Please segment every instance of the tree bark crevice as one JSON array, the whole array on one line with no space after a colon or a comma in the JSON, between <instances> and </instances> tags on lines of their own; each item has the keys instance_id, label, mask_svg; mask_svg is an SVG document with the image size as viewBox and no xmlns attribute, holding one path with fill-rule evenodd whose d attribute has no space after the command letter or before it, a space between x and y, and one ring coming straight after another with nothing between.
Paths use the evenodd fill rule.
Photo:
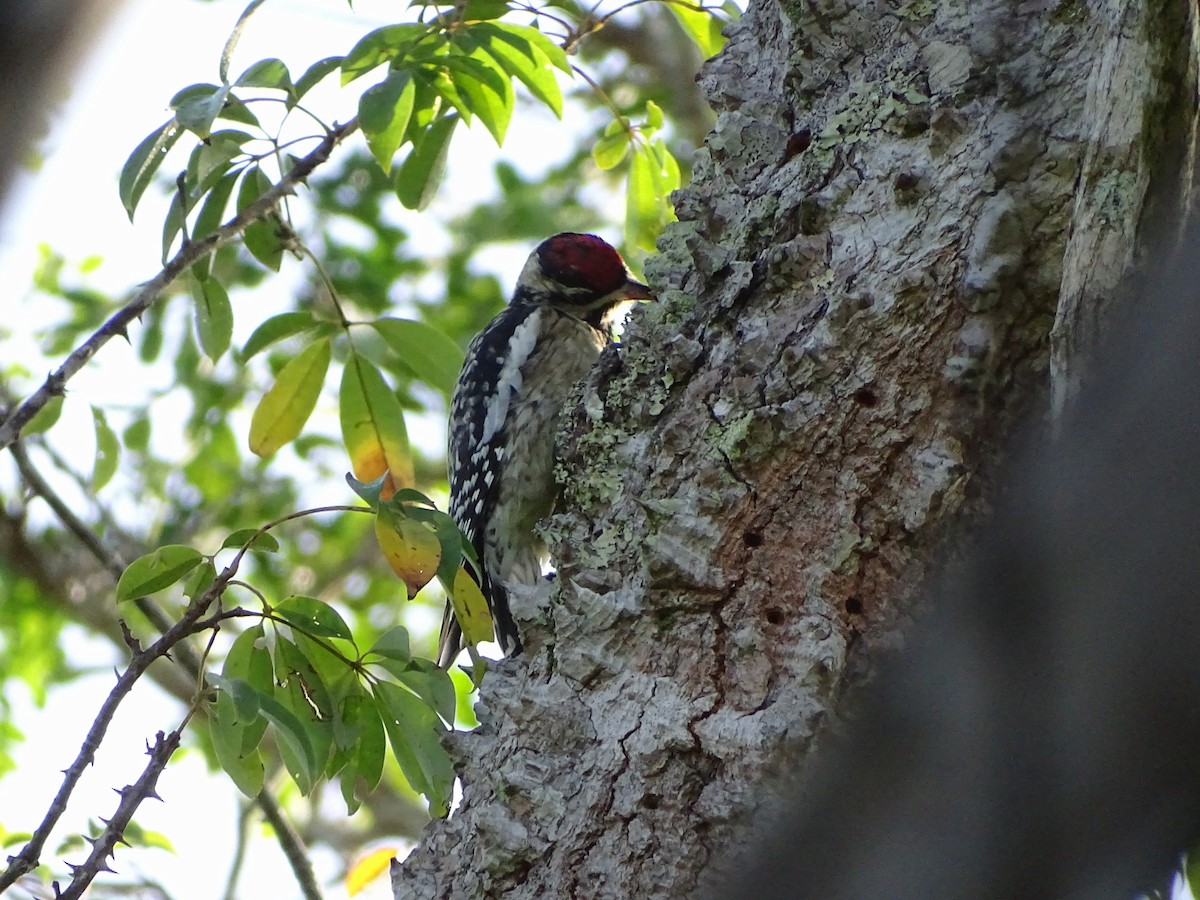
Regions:
<instances>
[{"instance_id":1,"label":"tree bark crevice","mask_svg":"<svg viewBox=\"0 0 1200 900\"><path fill-rule=\"evenodd\" d=\"M483 686L484 733L464 738L464 804L393 874L397 897L692 897L729 868L784 749L793 761L810 752L845 690L863 682L880 650L891 646L943 551L964 541L964 525L986 508L991 474L1014 424L1048 407L1052 325L1074 273L1086 270L1079 210L1097 205L1085 173L1098 139L1087 118L1089 82L1115 40L1110 3L862 4L763 0L729 30L729 45L704 71L701 82L719 116L648 272L660 300L633 313L619 349L606 352L560 431L565 502L547 527L560 577L517 610L528 650ZM526 836L509 849L529 865L521 879L488 877L477 824L499 816ZM503 781L514 766L537 774L515 795Z\"/></svg>"}]
</instances>

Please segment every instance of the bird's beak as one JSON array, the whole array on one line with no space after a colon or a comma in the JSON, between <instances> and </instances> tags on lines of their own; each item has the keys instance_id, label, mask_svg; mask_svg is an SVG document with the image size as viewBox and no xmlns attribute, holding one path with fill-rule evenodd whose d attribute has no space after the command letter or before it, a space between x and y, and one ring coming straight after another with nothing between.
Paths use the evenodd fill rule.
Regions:
<instances>
[{"instance_id":1,"label":"bird's beak","mask_svg":"<svg viewBox=\"0 0 1200 900\"><path fill-rule=\"evenodd\" d=\"M652 300L656 297L648 286L632 278L628 278L624 286L619 289L621 295L624 300L634 301L637 300Z\"/></svg>"}]
</instances>

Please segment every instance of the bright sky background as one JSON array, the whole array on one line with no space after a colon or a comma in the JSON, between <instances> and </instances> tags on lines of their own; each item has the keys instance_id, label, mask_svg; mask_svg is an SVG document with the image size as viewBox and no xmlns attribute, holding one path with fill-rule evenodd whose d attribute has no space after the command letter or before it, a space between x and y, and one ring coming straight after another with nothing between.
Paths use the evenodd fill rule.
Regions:
<instances>
[{"instance_id":1,"label":"bright sky background","mask_svg":"<svg viewBox=\"0 0 1200 900\"><path fill-rule=\"evenodd\" d=\"M4 322L18 337L5 342L6 364L20 361L38 380L57 361L41 356L29 333L44 323L23 299L43 243L74 264L99 254L103 264L86 278L89 284L118 296L158 272L161 223L168 199L151 186L131 226L117 196L116 177L129 153L145 135L168 118L168 99L187 83L216 81L220 49L247 0L128 0L71 79L70 96L53 118L39 171L18 177L0 221L0 283L6 284L6 304L22 313ZM118 851L115 869L132 876L135 862L179 900L219 898L231 860L239 796L224 776L210 776L199 753L182 753L163 774L158 789L165 803L144 803L136 818L141 827L166 833L179 853ZM11 697L26 740L17 750L18 771L0 780L0 824L11 831L30 830L40 821L97 708L113 684L117 654L75 632L68 639L73 660L96 667L96 675L51 694L47 710L36 710L28 696ZM231 74L266 56L281 57L295 76L324 56L345 53L366 31L388 22L397 5L386 0L356 0L352 11L343 0L271 0L253 16L239 43ZM44 857L50 860L60 839L85 827L88 816L109 815L117 802L112 790L134 780L143 768L145 741L158 730L174 728L180 714L179 705L145 681L122 707L94 765L86 774ZM102 350L89 372L75 381L54 436L77 433L68 443L78 471L90 472L93 443L88 403L107 407L148 377L126 342L112 341ZM455 136L450 163L452 188L435 201L434 214L465 208L495 190L489 173L497 152L491 138L480 128ZM240 881L242 897L298 898L293 876L272 838L257 838ZM565 156L567 142L547 138L555 120L518 109L507 149L526 172L536 172ZM334 77L314 104L345 120L354 112L357 93L371 83L354 84L339 98ZM318 877L331 899L345 894L330 882L339 874L341 862L328 855L315 857ZM511 282L528 247L517 254L501 253L485 262ZM414 244L437 254L445 239L426 224L413 230ZM233 341L242 342L261 316L243 316ZM262 290L279 292L279 305L289 282L268 280ZM336 502L346 502L344 484L328 486ZM440 423L430 424L431 440L441 442ZM390 897L384 878L377 893L358 896ZM65 858L80 862L85 854L78 850ZM256 306L272 301L256 294ZM12 486L0 479L0 492Z\"/></svg>"},{"instance_id":2,"label":"bright sky background","mask_svg":"<svg viewBox=\"0 0 1200 900\"><path fill-rule=\"evenodd\" d=\"M216 81L219 51L247 0L126 0L92 54L73 74L69 99L55 116L40 171L18 177L0 221L0 277L8 310L21 312L6 317L5 327L35 329L37 312L21 303L43 242L74 263L99 254L104 264L87 278L95 287L119 294L159 270L159 234L167 199L151 187L131 226L117 197L116 175L138 141L168 117L167 102L177 89L193 82ZM165 802L143 804L136 818L142 827L163 832L174 842L178 856L161 851L118 852L114 867L129 877L140 868L178 900L212 900L221 896L233 851L239 796L225 777L211 775L199 753L182 751L164 773L157 789ZM11 831L32 829L41 819L96 710L113 684L117 654L75 631L68 636L73 659L96 667L96 674L50 695L47 710L37 710L23 690L11 699L26 740L17 750L18 771L0 780L0 823ZM355 0L353 11L343 0L271 0L256 13L242 37L232 68L235 74L260 57L282 57L295 76L320 57L346 52L363 33L388 21L397 4L388 0ZM85 827L89 816L108 815L117 804L112 789L133 781L143 768L145 741L157 731L174 727L180 714L179 705L145 680L124 705L48 847L46 859L55 859L60 839ZM99 355L95 369L76 381L60 429L76 429L73 460L81 472L90 471L92 440L87 404L109 405L134 378L147 378L130 347L114 340ZM434 213L464 208L494 190L489 173L497 150L481 128L468 135L461 129L454 142L450 166L452 187L435 202ZM257 832L240 883L239 897L279 900L300 896L293 877L274 840ZM510 134L508 158L533 173L557 161L554 147L566 144L552 131L553 119L519 110ZM331 900L346 896L336 880L342 863L328 854L314 856L319 881ZM21 360L37 377L56 361L41 356L32 340L6 341L4 353L23 352ZM486 262L511 283L528 247L518 253L497 253ZM325 89L328 106L352 114L359 84L339 100L333 78ZM445 244L441 235L426 226L413 230L414 240L434 254ZM360 898L390 898L385 877ZM234 343L246 339L253 317L242 317ZM264 291L286 291L287 279L267 281ZM340 503L346 499L341 482L329 488ZM433 442L442 440L435 424L429 423ZM11 487L0 471L0 492ZM81 850L66 859L82 861Z\"/></svg>"}]
</instances>

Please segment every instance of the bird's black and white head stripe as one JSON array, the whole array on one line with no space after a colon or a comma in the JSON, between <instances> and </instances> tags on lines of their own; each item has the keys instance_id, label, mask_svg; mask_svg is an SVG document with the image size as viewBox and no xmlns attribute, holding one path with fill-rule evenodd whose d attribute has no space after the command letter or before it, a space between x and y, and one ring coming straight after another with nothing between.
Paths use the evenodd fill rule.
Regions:
<instances>
[{"instance_id":1,"label":"bird's black and white head stripe","mask_svg":"<svg viewBox=\"0 0 1200 900\"><path fill-rule=\"evenodd\" d=\"M606 318L625 301L650 297L649 288L633 279L617 251L595 235L564 233L545 240L529 256L510 302L471 343L451 401L449 440L450 513L474 548L480 562L479 584L492 612L499 644L509 654L520 652L521 644L509 607L505 583L533 584L540 577L548 555L534 532L537 521L552 511L556 490L553 476L554 436L562 406L573 385L586 374L611 336ZM461 635L452 612L446 612L438 661L447 666L460 649Z\"/></svg>"},{"instance_id":2,"label":"bird's black and white head stripe","mask_svg":"<svg viewBox=\"0 0 1200 900\"><path fill-rule=\"evenodd\" d=\"M648 299L650 295L648 287L633 279L619 253L603 239L591 234L563 233L544 240L530 256L520 276L512 300L513 304L529 303L549 305L589 320L601 317L609 308L629 300Z\"/></svg>"}]
</instances>

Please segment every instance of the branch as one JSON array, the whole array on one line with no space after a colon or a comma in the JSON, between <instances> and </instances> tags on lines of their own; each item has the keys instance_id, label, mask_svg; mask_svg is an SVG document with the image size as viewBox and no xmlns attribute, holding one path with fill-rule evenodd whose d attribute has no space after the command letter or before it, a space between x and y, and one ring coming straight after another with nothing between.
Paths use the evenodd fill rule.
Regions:
<instances>
[{"instance_id":1,"label":"branch","mask_svg":"<svg viewBox=\"0 0 1200 900\"><path fill-rule=\"evenodd\" d=\"M35 493L43 499L68 530L77 537L89 552L114 579L118 580L123 571L123 564L70 508L45 480L30 459L23 444L17 441L12 447L12 454L21 475ZM255 798L266 819L272 823L281 846L307 899L318 900L320 896L302 840L287 820L275 798L264 790ZM140 598L134 601L155 627L165 636L173 627L170 620L151 598ZM202 668L200 660L189 645L179 642L172 651L180 667L194 678L198 678ZM207 629L221 619L236 615L236 611L226 612L213 620L199 621L202 609L188 632ZM270 526L316 511L361 509L356 507L329 507L288 515ZM221 574L226 584L234 573L227 570ZM4 890L7 872L0 880L0 893ZM240 553L231 566L235 572L241 557ZM63 783L68 795L73 788ZM11 858L14 869L18 858ZM161 642L145 652L152 652ZM125 645L134 649L127 639Z\"/></svg>"},{"instance_id":2,"label":"branch","mask_svg":"<svg viewBox=\"0 0 1200 900\"><path fill-rule=\"evenodd\" d=\"M237 839L235 846L235 854L227 880L223 900L236 900L236 894L237 886L245 859L254 807L254 802L244 802L238 816Z\"/></svg>"},{"instance_id":3,"label":"branch","mask_svg":"<svg viewBox=\"0 0 1200 900\"><path fill-rule=\"evenodd\" d=\"M19 854L9 858L10 866L0 877L0 893L38 865L41 853L52 829L65 811L70 796L103 740L107 729L118 707L140 677L155 660L164 657L194 630L195 624L236 573L241 557L241 553L219 575L207 591L191 603L178 622L173 625L150 647L134 656L101 707L74 761L64 772L64 779L43 820Z\"/></svg>"},{"instance_id":4,"label":"branch","mask_svg":"<svg viewBox=\"0 0 1200 900\"><path fill-rule=\"evenodd\" d=\"M45 480L30 459L23 444L17 442L10 449L22 477L36 494L43 499L68 531L76 537L114 580L118 581L124 569L124 565L115 553L109 550L87 524L83 522ZM154 601L148 598L137 598L133 603L162 635L172 627L171 620ZM176 650L180 662L191 675L196 675L200 669L199 660L190 646L181 644Z\"/></svg>"},{"instance_id":5,"label":"branch","mask_svg":"<svg viewBox=\"0 0 1200 900\"><path fill-rule=\"evenodd\" d=\"M107 860L114 852L116 844L120 841L138 806L146 798L160 799L155 790L158 778L180 743L182 725L168 735L159 730L153 747L147 745L147 753L151 758L137 782L117 791L121 798L121 802L100 836L92 841L92 850L85 862L77 866L72 866L72 881L67 890L59 894L56 900L73 900L80 897L100 871L112 871L107 864Z\"/></svg>"},{"instance_id":6,"label":"branch","mask_svg":"<svg viewBox=\"0 0 1200 900\"><path fill-rule=\"evenodd\" d=\"M257 796L265 817L275 831L279 842L297 879L305 900L322 900L322 896L316 880L303 840L275 803L272 797L264 790ZM272 801L263 804L264 797Z\"/></svg>"},{"instance_id":7,"label":"branch","mask_svg":"<svg viewBox=\"0 0 1200 900\"><path fill-rule=\"evenodd\" d=\"M301 160L272 188L218 230L198 241L186 243L164 268L140 289L135 298L115 313L75 350L0 427L0 450L13 446L23 428L51 399L64 393L66 385L111 338L125 335L129 325L154 304L168 286L189 267L235 238L249 225L264 218L314 170L328 159L334 147L359 127L357 117L342 125L333 127L315 149Z\"/></svg>"}]
</instances>

